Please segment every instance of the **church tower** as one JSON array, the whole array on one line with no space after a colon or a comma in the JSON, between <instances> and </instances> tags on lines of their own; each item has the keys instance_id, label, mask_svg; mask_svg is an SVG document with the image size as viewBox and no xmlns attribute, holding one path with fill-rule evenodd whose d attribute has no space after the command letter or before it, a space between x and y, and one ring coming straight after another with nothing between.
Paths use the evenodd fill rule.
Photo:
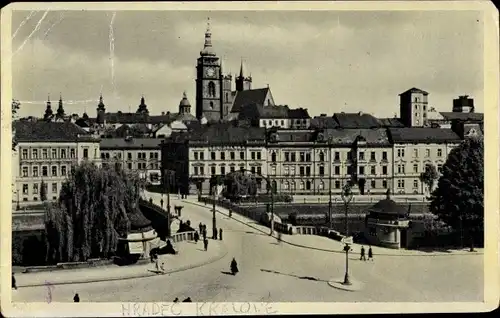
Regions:
<instances>
[{"instance_id":1,"label":"church tower","mask_svg":"<svg viewBox=\"0 0 500 318\"><path fill-rule=\"evenodd\" d=\"M179 107L179 111L178 109L179 114L183 115L186 114L190 114L191 112L191 105L188 100L187 97L185 90L183 93L183 96L180 102Z\"/></svg>"},{"instance_id":2,"label":"church tower","mask_svg":"<svg viewBox=\"0 0 500 318\"><path fill-rule=\"evenodd\" d=\"M197 60L196 97L196 116L199 120L204 117L209 121L218 121L221 119L222 111L222 77L219 59L213 50L211 36L210 24L208 22L205 37L204 47L200 54L200 56Z\"/></svg>"},{"instance_id":3,"label":"church tower","mask_svg":"<svg viewBox=\"0 0 500 318\"><path fill-rule=\"evenodd\" d=\"M105 122L105 116L106 110L104 102L103 104L103 100L102 93L99 98L99 101L97 109L97 123L100 124L104 124Z\"/></svg>"},{"instance_id":4,"label":"church tower","mask_svg":"<svg viewBox=\"0 0 500 318\"><path fill-rule=\"evenodd\" d=\"M237 76L235 80L236 86L236 91L241 92L239 91L251 90L252 78L251 76L245 77L246 71L245 67L244 66L243 60L242 59L240 66L240 72L238 78Z\"/></svg>"},{"instance_id":5,"label":"church tower","mask_svg":"<svg viewBox=\"0 0 500 318\"><path fill-rule=\"evenodd\" d=\"M49 94L46 104L46 108L44 116L44 120L49 121L51 121L53 116L53 111L51 107L50 95Z\"/></svg>"}]
</instances>

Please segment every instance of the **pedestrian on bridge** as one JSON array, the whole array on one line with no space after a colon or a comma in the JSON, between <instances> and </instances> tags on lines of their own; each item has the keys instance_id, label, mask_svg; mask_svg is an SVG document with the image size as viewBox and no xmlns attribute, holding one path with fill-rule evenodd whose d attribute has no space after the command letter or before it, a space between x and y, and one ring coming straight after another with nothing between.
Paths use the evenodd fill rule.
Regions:
<instances>
[{"instance_id":1,"label":"pedestrian on bridge","mask_svg":"<svg viewBox=\"0 0 500 318\"><path fill-rule=\"evenodd\" d=\"M363 246L361 248L361 253L360 251L361 257L360 255L360 260L362 260L366 261L365 252L365 250Z\"/></svg>"},{"instance_id":2,"label":"pedestrian on bridge","mask_svg":"<svg viewBox=\"0 0 500 318\"><path fill-rule=\"evenodd\" d=\"M16 280L14 276L14 273L12 273L12 288L16 290L17 290Z\"/></svg>"},{"instance_id":3,"label":"pedestrian on bridge","mask_svg":"<svg viewBox=\"0 0 500 318\"><path fill-rule=\"evenodd\" d=\"M203 229L203 225L200 221L199 226L199 232L200 234L204 231L202 231Z\"/></svg>"},{"instance_id":4,"label":"pedestrian on bridge","mask_svg":"<svg viewBox=\"0 0 500 318\"><path fill-rule=\"evenodd\" d=\"M216 240L218 235L218 233L217 228L213 228L213 230L212 239Z\"/></svg>"},{"instance_id":5,"label":"pedestrian on bridge","mask_svg":"<svg viewBox=\"0 0 500 318\"><path fill-rule=\"evenodd\" d=\"M207 251L208 247L208 241L205 237L204 242L204 250Z\"/></svg>"},{"instance_id":6,"label":"pedestrian on bridge","mask_svg":"<svg viewBox=\"0 0 500 318\"><path fill-rule=\"evenodd\" d=\"M373 254L371 246L369 246L368 255L368 260L372 260L373 262Z\"/></svg>"},{"instance_id":7,"label":"pedestrian on bridge","mask_svg":"<svg viewBox=\"0 0 500 318\"><path fill-rule=\"evenodd\" d=\"M199 235L197 231L195 231L194 235L194 239L195 243L197 243L199 239Z\"/></svg>"},{"instance_id":8,"label":"pedestrian on bridge","mask_svg":"<svg viewBox=\"0 0 500 318\"><path fill-rule=\"evenodd\" d=\"M206 240L207 234L206 228L204 226L203 230L203 234L202 232L203 238L205 240Z\"/></svg>"},{"instance_id":9,"label":"pedestrian on bridge","mask_svg":"<svg viewBox=\"0 0 500 318\"><path fill-rule=\"evenodd\" d=\"M219 230L219 240L222 240L222 237L223 231L221 227Z\"/></svg>"},{"instance_id":10,"label":"pedestrian on bridge","mask_svg":"<svg viewBox=\"0 0 500 318\"><path fill-rule=\"evenodd\" d=\"M160 204L163 209L163 207L164 202L163 198L160 200Z\"/></svg>"},{"instance_id":11,"label":"pedestrian on bridge","mask_svg":"<svg viewBox=\"0 0 500 318\"><path fill-rule=\"evenodd\" d=\"M75 303L76 302L80 302L80 299L78 293L76 293L73 299Z\"/></svg>"}]
</instances>

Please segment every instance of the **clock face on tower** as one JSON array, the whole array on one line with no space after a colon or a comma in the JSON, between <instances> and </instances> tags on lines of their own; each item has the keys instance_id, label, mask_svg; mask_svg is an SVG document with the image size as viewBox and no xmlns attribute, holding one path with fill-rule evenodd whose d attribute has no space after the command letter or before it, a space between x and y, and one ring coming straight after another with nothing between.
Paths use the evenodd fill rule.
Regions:
<instances>
[{"instance_id":1,"label":"clock face on tower","mask_svg":"<svg viewBox=\"0 0 500 318\"><path fill-rule=\"evenodd\" d=\"M206 72L207 75L211 77L212 76L214 76L215 72L216 71L212 68L208 68Z\"/></svg>"}]
</instances>

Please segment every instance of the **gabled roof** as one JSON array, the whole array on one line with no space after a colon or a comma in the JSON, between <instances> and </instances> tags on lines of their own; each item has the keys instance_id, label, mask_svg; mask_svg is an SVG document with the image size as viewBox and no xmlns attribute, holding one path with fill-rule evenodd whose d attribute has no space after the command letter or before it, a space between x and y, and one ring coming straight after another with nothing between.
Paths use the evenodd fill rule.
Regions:
<instances>
[{"instance_id":1,"label":"gabled roof","mask_svg":"<svg viewBox=\"0 0 500 318\"><path fill-rule=\"evenodd\" d=\"M484 119L484 114L482 113L472 113L452 112L440 112L441 115L447 120L454 120L467 121L482 122Z\"/></svg>"},{"instance_id":2,"label":"gabled roof","mask_svg":"<svg viewBox=\"0 0 500 318\"><path fill-rule=\"evenodd\" d=\"M340 128L349 128L353 129L360 128L377 128L381 126L377 118L369 114L364 113L360 112L358 113L334 113L334 117L339 125Z\"/></svg>"},{"instance_id":3,"label":"gabled roof","mask_svg":"<svg viewBox=\"0 0 500 318\"><path fill-rule=\"evenodd\" d=\"M410 89L409 89L406 91L400 94L399 95L399 96L404 95L411 93L421 93L425 95L428 95L428 92L422 90L414 87Z\"/></svg>"},{"instance_id":4,"label":"gabled roof","mask_svg":"<svg viewBox=\"0 0 500 318\"><path fill-rule=\"evenodd\" d=\"M360 136L365 140L367 145L378 146L390 146L389 138L387 134L387 130L385 128L371 129L361 128L363 129L325 129L325 138L327 138L331 144L340 145L352 145L356 140Z\"/></svg>"},{"instance_id":5,"label":"gabled roof","mask_svg":"<svg viewBox=\"0 0 500 318\"><path fill-rule=\"evenodd\" d=\"M311 118L308 113L307 109L301 108L298 108L294 109L289 109L288 114L288 118L293 119L307 119Z\"/></svg>"},{"instance_id":6,"label":"gabled roof","mask_svg":"<svg viewBox=\"0 0 500 318\"><path fill-rule=\"evenodd\" d=\"M149 119L148 115L144 113L125 113L118 111L120 112L112 113L105 113L104 115L104 119L106 122L111 124L116 123L126 124L141 123L147 123Z\"/></svg>"},{"instance_id":7,"label":"gabled roof","mask_svg":"<svg viewBox=\"0 0 500 318\"><path fill-rule=\"evenodd\" d=\"M460 137L451 129L435 128L427 128L415 127L413 128L388 128L389 132L390 140L394 143L448 143L448 142L452 143L461 141Z\"/></svg>"},{"instance_id":8,"label":"gabled roof","mask_svg":"<svg viewBox=\"0 0 500 318\"><path fill-rule=\"evenodd\" d=\"M64 142L89 141L96 140L90 134L76 124L69 122L50 122L41 120L39 121L14 121L15 137L17 142Z\"/></svg>"},{"instance_id":9,"label":"gabled roof","mask_svg":"<svg viewBox=\"0 0 500 318\"><path fill-rule=\"evenodd\" d=\"M160 144L162 139L146 138L131 138L128 140L125 138L103 138L100 142L100 150L136 149L140 149L151 150L160 149Z\"/></svg>"},{"instance_id":10,"label":"gabled roof","mask_svg":"<svg viewBox=\"0 0 500 318\"><path fill-rule=\"evenodd\" d=\"M243 107L250 104L254 104L265 105L265 100L270 90L269 88L261 88L259 89L255 89L242 91L238 91L234 99L232 108L230 112L240 112Z\"/></svg>"}]
</instances>

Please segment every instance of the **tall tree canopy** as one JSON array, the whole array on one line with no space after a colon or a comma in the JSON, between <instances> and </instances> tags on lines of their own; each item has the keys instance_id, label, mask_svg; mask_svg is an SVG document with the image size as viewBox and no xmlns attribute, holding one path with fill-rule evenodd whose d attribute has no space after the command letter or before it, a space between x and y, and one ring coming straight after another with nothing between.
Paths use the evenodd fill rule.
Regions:
<instances>
[{"instance_id":1,"label":"tall tree canopy","mask_svg":"<svg viewBox=\"0 0 500 318\"><path fill-rule=\"evenodd\" d=\"M436 214L438 218L456 230L463 231L469 236L471 247L473 247L473 238L479 239L478 235L482 235L484 224L484 144L482 139L478 138L470 138L462 142L462 144L451 151L443 168L442 176L439 179L437 188L432 192L430 209L432 213Z\"/></svg>"},{"instance_id":2,"label":"tall tree canopy","mask_svg":"<svg viewBox=\"0 0 500 318\"><path fill-rule=\"evenodd\" d=\"M225 194L228 198L232 198L244 196L255 196L257 193L257 181L255 175L239 171L235 171L237 172L230 173L225 176L224 183L226 190Z\"/></svg>"},{"instance_id":3,"label":"tall tree canopy","mask_svg":"<svg viewBox=\"0 0 500 318\"><path fill-rule=\"evenodd\" d=\"M429 192L431 192L435 182L438 179L439 175L437 171L435 166L431 164L429 164L425 166L425 168L424 172L422 172L420 176L420 181L424 184L428 186Z\"/></svg>"},{"instance_id":4,"label":"tall tree canopy","mask_svg":"<svg viewBox=\"0 0 500 318\"><path fill-rule=\"evenodd\" d=\"M45 223L48 240L48 246L47 257L48 261L82 261L92 257L109 257L116 252L119 237L125 237L130 229L130 218L139 212L139 203L140 185L138 176L126 173L122 170L115 167L98 167L92 163L84 163L73 168L67 179L63 184L58 202L54 205L47 205Z\"/></svg>"}]
</instances>

